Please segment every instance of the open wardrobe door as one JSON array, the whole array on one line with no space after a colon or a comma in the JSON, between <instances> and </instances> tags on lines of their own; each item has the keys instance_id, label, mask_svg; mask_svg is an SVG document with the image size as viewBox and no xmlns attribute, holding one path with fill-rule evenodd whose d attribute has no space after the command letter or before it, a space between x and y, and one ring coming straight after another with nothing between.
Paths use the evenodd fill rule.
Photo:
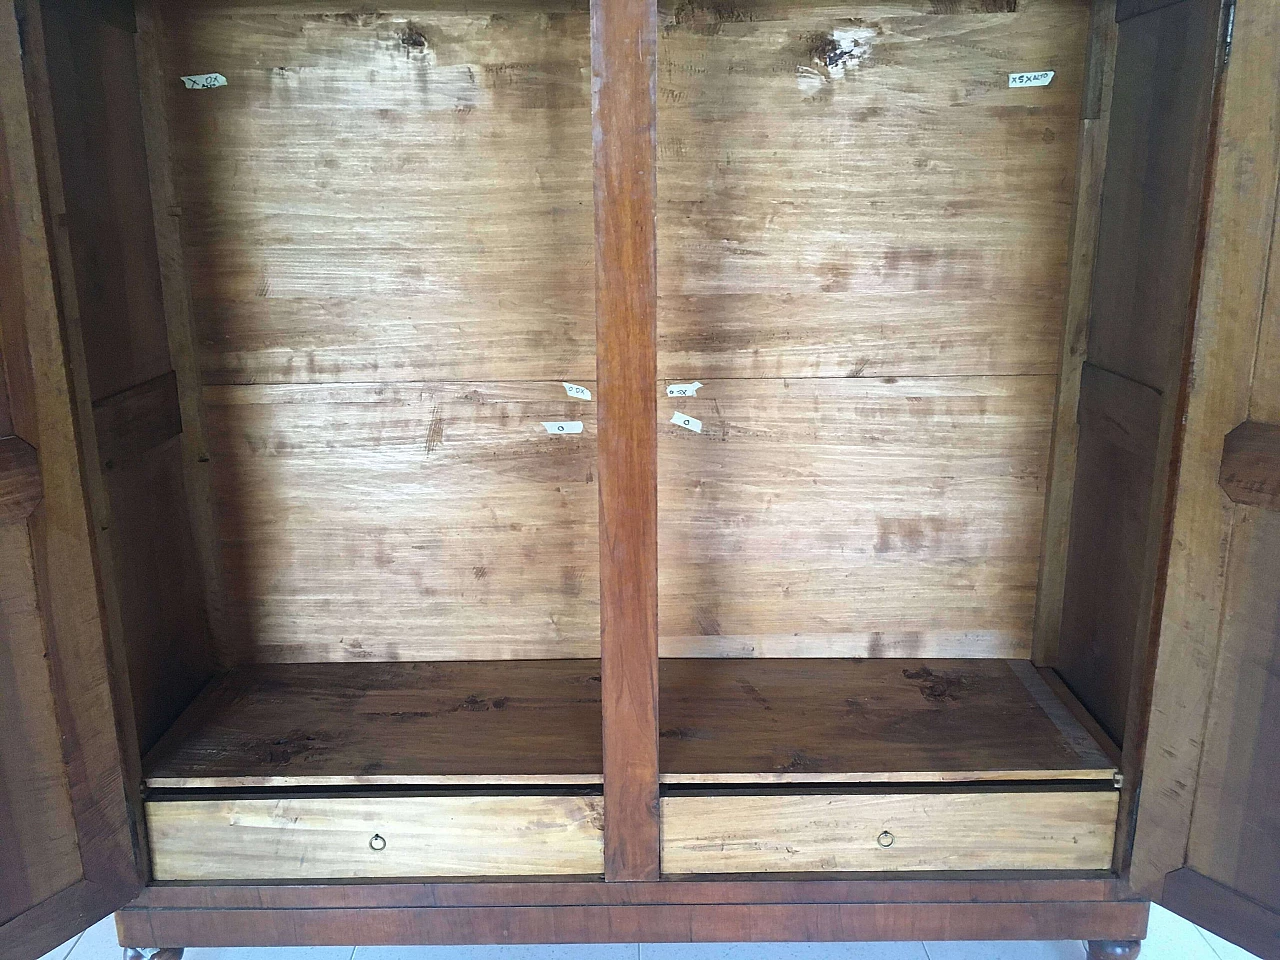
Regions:
<instances>
[{"instance_id":1,"label":"open wardrobe door","mask_svg":"<svg viewBox=\"0 0 1280 960\"><path fill-rule=\"evenodd\" d=\"M33 128L40 110L29 95L22 56L30 54L30 40L11 3L0 4L0 355L0 672L0 958L35 958L129 901L141 887L113 700L110 667L95 576L48 241L46 213L42 206Z\"/></svg>"},{"instance_id":2,"label":"open wardrobe door","mask_svg":"<svg viewBox=\"0 0 1280 960\"><path fill-rule=\"evenodd\" d=\"M1167 553L1167 575L1130 874L1133 886L1165 906L1263 958L1280 958L1280 643L1280 221L1276 220L1280 149L1280 6L1269 0L1239 0L1229 15L1233 26L1221 99L1181 452Z\"/></svg>"}]
</instances>

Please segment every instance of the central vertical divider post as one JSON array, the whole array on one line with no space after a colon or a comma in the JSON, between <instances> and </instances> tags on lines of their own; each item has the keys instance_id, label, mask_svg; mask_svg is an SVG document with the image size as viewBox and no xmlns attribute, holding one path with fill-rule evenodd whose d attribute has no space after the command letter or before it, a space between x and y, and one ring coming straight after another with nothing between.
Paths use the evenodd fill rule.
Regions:
<instances>
[{"instance_id":1,"label":"central vertical divider post","mask_svg":"<svg viewBox=\"0 0 1280 960\"><path fill-rule=\"evenodd\" d=\"M655 0L591 0L592 124L596 259L597 391L602 689L604 772L604 842L605 880L658 880L659 874L657 627L656 104L657 9Z\"/></svg>"}]
</instances>

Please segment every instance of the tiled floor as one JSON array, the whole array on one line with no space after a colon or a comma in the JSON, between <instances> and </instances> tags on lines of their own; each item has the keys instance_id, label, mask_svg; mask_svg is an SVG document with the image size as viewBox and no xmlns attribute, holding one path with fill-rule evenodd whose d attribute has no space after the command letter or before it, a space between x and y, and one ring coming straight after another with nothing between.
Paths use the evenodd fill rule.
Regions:
<instances>
[{"instance_id":1,"label":"tiled floor","mask_svg":"<svg viewBox=\"0 0 1280 960\"><path fill-rule=\"evenodd\" d=\"M1076 941L1053 942L931 942L806 944L635 944L542 946L410 947L204 948L186 950L185 960L838 960L1072 960L1084 960L1084 945ZM1141 952L1141 960L1255 960L1252 955L1158 907L1153 907L1148 937ZM47 955L43 960L121 960L113 921L108 918Z\"/></svg>"}]
</instances>

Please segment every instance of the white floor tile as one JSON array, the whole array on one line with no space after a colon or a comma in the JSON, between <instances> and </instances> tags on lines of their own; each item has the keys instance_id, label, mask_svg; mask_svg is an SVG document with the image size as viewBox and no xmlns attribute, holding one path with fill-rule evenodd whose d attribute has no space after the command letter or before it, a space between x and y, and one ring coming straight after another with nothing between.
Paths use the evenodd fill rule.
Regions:
<instances>
[{"instance_id":1,"label":"white floor tile","mask_svg":"<svg viewBox=\"0 0 1280 960\"><path fill-rule=\"evenodd\" d=\"M1198 928L1205 940L1221 960L1259 960L1255 955L1232 943L1202 928Z\"/></svg>"},{"instance_id":2,"label":"white floor tile","mask_svg":"<svg viewBox=\"0 0 1280 960\"><path fill-rule=\"evenodd\" d=\"M640 960L928 960L920 942L874 942L870 943L713 943L686 944L676 943L640 945Z\"/></svg>"},{"instance_id":3,"label":"white floor tile","mask_svg":"<svg viewBox=\"0 0 1280 960\"><path fill-rule=\"evenodd\" d=\"M1148 932L1141 951L1140 960L1219 960L1196 926L1188 921L1153 904L1151 910Z\"/></svg>"},{"instance_id":4,"label":"white floor tile","mask_svg":"<svg viewBox=\"0 0 1280 960\"><path fill-rule=\"evenodd\" d=\"M351 960L355 948L348 946L312 946L310 947L283 947L261 948L230 947L208 948L188 948L184 954L184 960Z\"/></svg>"},{"instance_id":5,"label":"white floor tile","mask_svg":"<svg viewBox=\"0 0 1280 960\"><path fill-rule=\"evenodd\" d=\"M504 945L359 947L355 952L355 960L637 960L638 950L636 944L617 944Z\"/></svg>"},{"instance_id":6,"label":"white floor tile","mask_svg":"<svg viewBox=\"0 0 1280 960\"><path fill-rule=\"evenodd\" d=\"M1085 948L1081 941L979 941L925 942L924 947L930 960L1085 960Z\"/></svg>"}]
</instances>

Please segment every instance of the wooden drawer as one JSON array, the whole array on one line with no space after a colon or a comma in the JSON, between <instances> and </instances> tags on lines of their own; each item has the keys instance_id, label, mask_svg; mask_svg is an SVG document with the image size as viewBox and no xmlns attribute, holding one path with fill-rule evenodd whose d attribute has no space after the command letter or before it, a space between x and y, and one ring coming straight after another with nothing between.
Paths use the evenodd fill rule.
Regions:
<instances>
[{"instance_id":1,"label":"wooden drawer","mask_svg":"<svg viewBox=\"0 0 1280 960\"><path fill-rule=\"evenodd\" d=\"M1105 869L1110 867L1119 796L1115 791L1027 792L670 796L662 798L662 871L671 874L777 871L863 871L1035 869Z\"/></svg>"},{"instance_id":2,"label":"wooden drawer","mask_svg":"<svg viewBox=\"0 0 1280 960\"><path fill-rule=\"evenodd\" d=\"M156 880L246 880L525 875L597 875L603 872L602 798L598 796L467 796L173 800L146 803L153 874Z\"/></svg>"}]
</instances>

